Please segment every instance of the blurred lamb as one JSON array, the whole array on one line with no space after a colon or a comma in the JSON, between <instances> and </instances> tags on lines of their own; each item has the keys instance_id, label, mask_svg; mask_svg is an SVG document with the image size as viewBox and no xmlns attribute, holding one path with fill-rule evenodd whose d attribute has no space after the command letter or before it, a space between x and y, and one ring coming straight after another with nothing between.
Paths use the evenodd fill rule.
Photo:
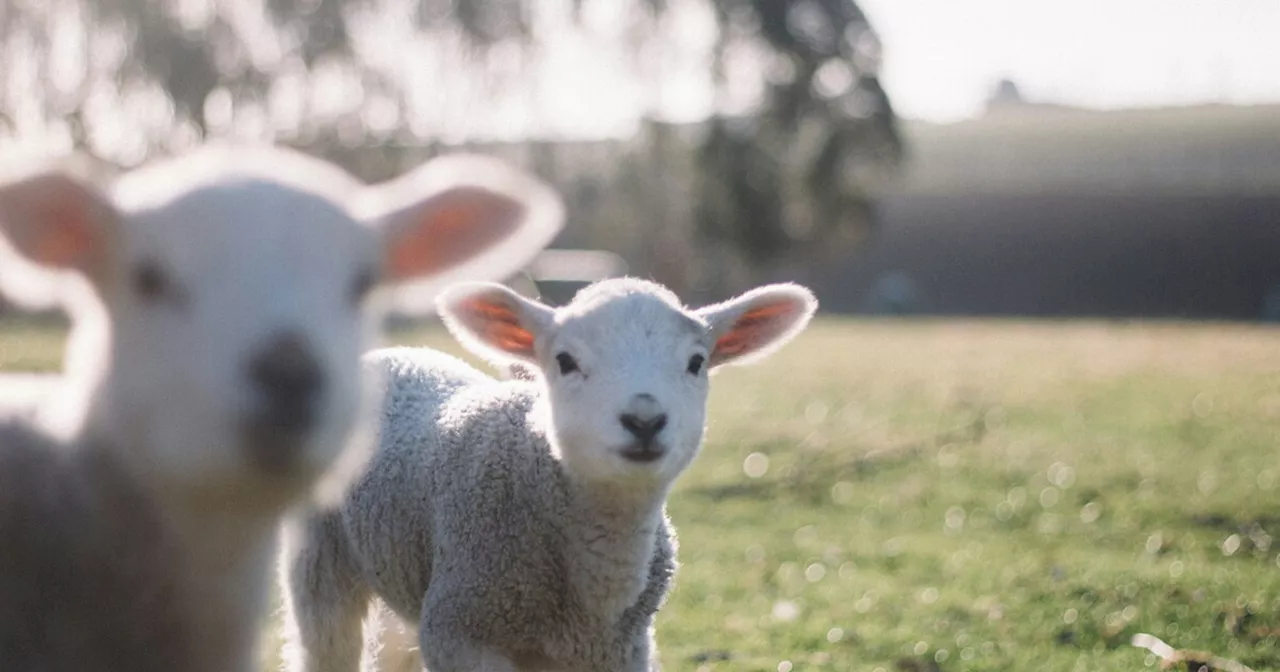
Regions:
<instances>
[{"instance_id":1,"label":"blurred lamb","mask_svg":"<svg viewBox=\"0 0 1280 672\"><path fill-rule=\"evenodd\" d=\"M229 672L257 669L256 645L268 594L279 519L315 492L334 497L364 465L371 445L366 427L376 385L361 369L360 355L372 340L379 302L369 296L376 285L425 279L426 290L455 277L497 278L515 270L550 240L562 222L559 200L539 182L493 161L467 157L440 159L390 184L366 188L327 164L278 150L209 150L122 177L109 196L62 171L48 171L0 185L0 285L19 299L65 299L76 319L68 365L76 393L36 423L10 419L0 430L0 668L7 670L166 670Z\"/></svg>"},{"instance_id":2,"label":"blurred lamb","mask_svg":"<svg viewBox=\"0 0 1280 672\"><path fill-rule=\"evenodd\" d=\"M431 672L543 670L637 671L657 668L651 626L676 567L674 535L665 514L665 500L674 481L693 460L702 443L709 371L723 365L758 360L801 332L817 306L810 291L795 285L764 286L723 304L687 311L666 288L627 278L602 281L579 292L570 304L555 310L492 284L469 284L445 291L439 309L450 331L467 349L498 364L532 366L538 379L499 382L449 356L426 349L388 349L368 354L367 365L384 373L387 387L377 453L341 506L286 532L282 577L287 594L286 659L294 672L350 672L358 668L362 653L361 620L371 603L417 625L417 640Z\"/></svg>"},{"instance_id":3,"label":"blurred lamb","mask_svg":"<svg viewBox=\"0 0 1280 672\"><path fill-rule=\"evenodd\" d=\"M64 382L59 376L52 374L26 373L2 373L0 377L0 413L30 417L35 417L39 410L50 405Z\"/></svg>"}]
</instances>

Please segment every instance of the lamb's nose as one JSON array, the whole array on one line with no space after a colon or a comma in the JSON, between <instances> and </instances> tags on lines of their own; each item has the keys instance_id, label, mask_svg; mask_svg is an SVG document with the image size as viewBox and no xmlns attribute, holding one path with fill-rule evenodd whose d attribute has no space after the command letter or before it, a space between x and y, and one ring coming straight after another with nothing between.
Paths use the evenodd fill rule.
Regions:
<instances>
[{"instance_id":1,"label":"lamb's nose","mask_svg":"<svg viewBox=\"0 0 1280 672\"><path fill-rule=\"evenodd\" d=\"M667 424L667 415L661 412L655 399L650 394L639 394L633 399L626 412L619 416L620 424L630 433L637 438L642 446L649 446L657 435Z\"/></svg>"},{"instance_id":2,"label":"lamb's nose","mask_svg":"<svg viewBox=\"0 0 1280 672\"><path fill-rule=\"evenodd\" d=\"M623 427L640 441L643 445L647 446L652 443L653 439L667 424L667 414L659 414L649 417L642 417L635 414L622 414L619 419Z\"/></svg>"},{"instance_id":3,"label":"lamb's nose","mask_svg":"<svg viewBox=\"0 0 1280 672\"><path fill-rule=\"evenodd\" d=\"M307 428L314 420L318 398L324 388L324 375L316 358L302 337L294 332L285 332L274 337L254 354L248 363L248 375L262 400L260 419L279 429L298 430Z\"/></svg>"}]
</instances>

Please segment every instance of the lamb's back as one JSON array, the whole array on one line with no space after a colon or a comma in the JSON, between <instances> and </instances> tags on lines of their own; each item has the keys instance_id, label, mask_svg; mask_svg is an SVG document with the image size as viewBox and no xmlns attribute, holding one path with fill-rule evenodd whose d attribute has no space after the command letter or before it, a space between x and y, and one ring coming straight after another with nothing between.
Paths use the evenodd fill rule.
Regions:
<instances>
[{"instance_id":1,"label":"lamb's back","mask_svg":"<svg viewBox=\"0 0 1280 672\"><path fill-rule=\"evenodd\" d=\"M366 357L366 366L375 366L384 390L376 450L368 469L351 490L344 507L344 525L365 577L393 610L415 619L435 560L436 534L440 518L451 519L449 511L456 503L466 508L469 504L457 501L458 493L487 492L492 468L505 472L518 468L509 463L516 443L527 442L525 417L536 396L535 386L526 382L500 382L443 353L424 348L399 348L376 351Z\"/></svg>"},{"instance_id":2,"label":"lamb's back","mask_svg":"<svg viewBox=\"0 0 1280 672\"><path fill-rule=\"evenodd\" d=\"M495 383L494 379L457 358L431 348L419 347L395 347L375 350L364 355L362 363L367 373L377 378L382 390L381 410L382 428L388 429L388 421L394 421L396 435L410 428L402 418L420 417L424 422L434 420L443 406L462 388L478 384ZM384 440L384 447L389 447Z\"/></svg>"}]
</instances>

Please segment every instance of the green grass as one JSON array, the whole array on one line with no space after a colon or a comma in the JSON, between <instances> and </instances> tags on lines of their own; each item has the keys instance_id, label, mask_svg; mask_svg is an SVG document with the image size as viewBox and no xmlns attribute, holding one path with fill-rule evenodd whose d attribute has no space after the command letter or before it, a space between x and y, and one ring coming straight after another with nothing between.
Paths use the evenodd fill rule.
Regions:
<instances>
[{"instance_id":1,"label":"green grass","mask_svg":"<svg viewBox=\"0 0 1280 672\"><path fill-rule=\"evenodd\" d=\"M826 320L764 364L721 372L714 380L707 445L670 500L670 513L680 533L682 569L658 624L661 655L669 670L785 670L861 670L1137 670L1152 661L1127 643L1135 632L1151 632L1176 647L1207 650L1262 670L1280 670L1280 539L1280 441L1280 330L1251 327L992 322L882 322ZM38 369L57 362L57 348L46 334L28 330L0 334L0 367ZM398 335L395 340L456 348L435 331Z\"/></svg>"},{"instance_id":2,"label":"green grass","mask_svg":"<svg viewBox=\"0 0 1280 672\"><path fill-rule=\"evenodd\" d=\"M0 322L0 371L13 372L42 372L55 371L60 368L65 342L65 326L53 320L33 318L22 316L5 316Z\"/></svg>"}]
</instances>

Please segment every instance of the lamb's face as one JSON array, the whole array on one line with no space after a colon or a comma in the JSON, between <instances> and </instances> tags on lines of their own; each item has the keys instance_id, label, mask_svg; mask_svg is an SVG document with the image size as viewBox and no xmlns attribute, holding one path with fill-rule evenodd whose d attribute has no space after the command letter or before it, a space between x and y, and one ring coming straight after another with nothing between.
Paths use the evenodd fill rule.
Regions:
<instances>
[{"instance_id":1,"label":"lamb's face","mask_svg":"<svg viewBox=\"0 0 1280 672\"><path fill-rule=\"evenodd\" d=\"M364 388L357 363L372 330L365 299L378 280L382 264L378 236L337 205L311 194L260 181L246 180L197 189L161 205L126 215L113 257L114 269L103 292L115 335L111 347L113 368L106 399L116 435L140 456L140 464L163 475L165 482L216 486L220 482L243 483L247 474L277 480L281 489L308 485L336 459L356 425Z\"/></svg>"},{"instance_id":2,"label":"lamb's face","mask_svg":"<svg viewBox=\"0 0 1280 672\"><path fill-rule=\"evenodd\" d=\"M556 313L555 324L538 343L537 354L549 391L552 436L558 446L566 467L585 477L598 480L631 479L672 480L690 464L702 442L708 386L708 365L712 341L707 324L679 307L674 298L655 293L634 292L615 295L603 292L599 300L580 300Z\"/></svg>"},{"instance_id":3,"label":"lamb's face","mask_svg":"<svg viewBox=\"0 0 1280 672\"><path fill-rule=\"evenodd\" d=\"M693 311L686 310L671 292L656 284L627 277L602 281L580 291L569 305L555 310L498 285L470 283L451 288L439 298L439 311L451 333L473 352L499 363L533 363L541 369L548 389L550 436L568 470L584 478L615 483L669 484L694 459L702 441L708 386L707 373L716 366L759 360L804 329L817 306L811 291L791 284L760 287L730 301Z\"/></svg>"},{"instance_id":4,"label":"lamb's face","mask_svg":"<svg viewBox=\"0 0 1280 672\"><path fill-rule=\"evenodd\" d=\"M451 277L496 277L515 271L549 242L564 220L559 200L546 186L494 160L462 156L440 158L385 185L361 186L333 166L281 150L215 149L136 171L119 180L110 196L64 173L50 171L0 185L0 284L8 292L64 286L49 281L48 270L65 271L86 281L93 300L79 304L106 316L107 328L80 313L76 353L96 383L86 428L131 455L149 481L179 492L213 495L216 506L236 506L241 496L291 499L310 486L343 453L356 468L363 452L347 450L353 429L371 406L363 396L373 388L361 376L360 354L370 346L377 314L366 297L379 282L421 281L425 292ZM331 469L328 483L336 486L359 469Z\"/></svg>"}]
</instances>

